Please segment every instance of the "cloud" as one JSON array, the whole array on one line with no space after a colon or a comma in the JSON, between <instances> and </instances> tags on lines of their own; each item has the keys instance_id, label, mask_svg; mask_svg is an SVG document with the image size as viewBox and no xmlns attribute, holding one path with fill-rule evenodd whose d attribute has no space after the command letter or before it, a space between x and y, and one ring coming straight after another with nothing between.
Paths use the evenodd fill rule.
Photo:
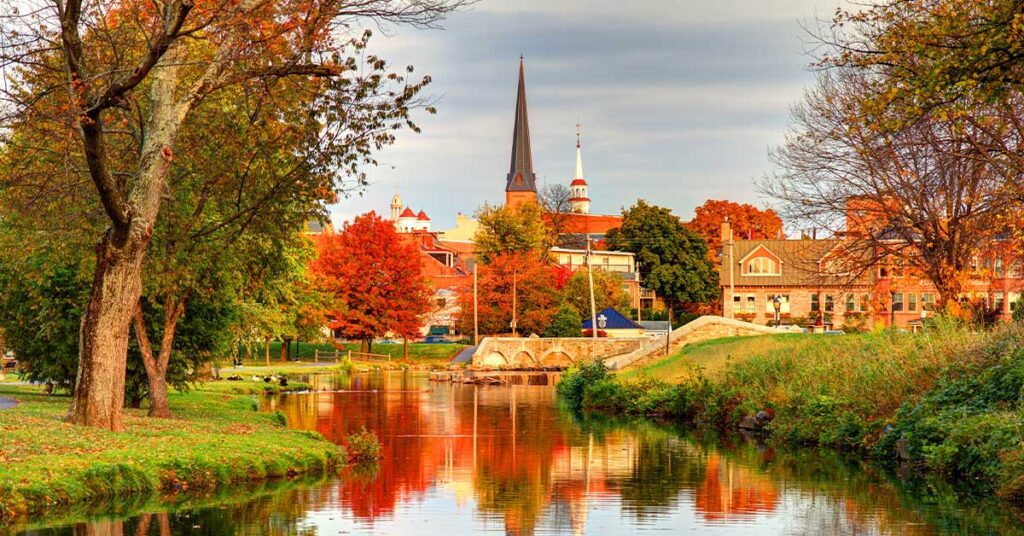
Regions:
<instances>
[{"instance_id":1,"label":"cloud","mask_svg":"<svg viewBox=\"0 0 1024 536\"><path fill-rule=\"evenodd\" d=\"M386 212L391 195L398 190L409 205L426 210L438 226L452 225L456 212L471 212L486 201L501 202L510 148L519 53L525 54L530 121L537 175L550 182L568 180L573 166L576 118L583 124L584 164L596 212L615 212L640 197L671 207L685 218L708 197L760 203L751 182L768 171L767 149L780 142L788 122L788 110L812 79L802 23L832 14L836 0L751 2L747 0L622 2L606 0L564 1L483 1L470 11L453 15L442 32L392 28L388 37L377 37L371 48L396 64L415 64L418 73L429 73L435 81L428 90L440 99L438 115L418 118L423 134L400 133L396 145L381 152L382 167L369 172L372 183L363 197L344 200L334 210L336 219L372 209Z\"/></svg>"}]
</instances>

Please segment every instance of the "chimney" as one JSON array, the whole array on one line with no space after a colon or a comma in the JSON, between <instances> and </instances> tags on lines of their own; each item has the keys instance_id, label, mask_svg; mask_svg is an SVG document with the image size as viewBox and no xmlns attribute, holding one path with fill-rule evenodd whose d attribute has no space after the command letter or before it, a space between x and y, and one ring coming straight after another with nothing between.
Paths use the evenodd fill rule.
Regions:
<instances>
[{"instance_id":1,"label":"chimney","mask_svg":"<svg viewBox=\"0 0 1024 536\"><path fill-rule=\"evenodd\" d=\"M721 225L721 241L723 245L732 242L732 234L731 225L727 216Z\"/></svg>"}]
</instances>

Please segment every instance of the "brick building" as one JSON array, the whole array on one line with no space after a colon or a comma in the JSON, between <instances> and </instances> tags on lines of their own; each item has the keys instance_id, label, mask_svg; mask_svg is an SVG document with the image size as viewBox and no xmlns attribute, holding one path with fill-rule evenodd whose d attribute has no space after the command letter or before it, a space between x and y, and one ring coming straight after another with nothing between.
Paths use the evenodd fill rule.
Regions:
<instances>
[{"instance_id":1,"label":"brick building","mask_svg":"<svg viewBox=\"0 0 1024 536\"><path fill-rule=\"evenodd\" d=\"M928 280L900 267L898 262L873 266L850 273L842 268L845 239L734 240L729 223L724 222L721 229L723 246L720 280L724 316L764 324L774 322L777 301L781 323L818 326L825 328L871 328L878 325L915 329L932 313L937 297L936 289ZM1019 258L997 244L976 258L972 278L960 300L985 309L999 319L1008 320L1021 297L1024 281Z\"/></svg>"}]
</instances>

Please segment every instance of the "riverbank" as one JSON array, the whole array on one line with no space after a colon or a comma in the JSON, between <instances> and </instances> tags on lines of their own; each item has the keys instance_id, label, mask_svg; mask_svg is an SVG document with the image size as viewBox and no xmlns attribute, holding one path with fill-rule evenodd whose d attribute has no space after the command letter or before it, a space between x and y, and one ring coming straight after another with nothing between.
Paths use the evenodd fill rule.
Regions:
<instances>
[{"instance_id":1,"label":"riverbank","mask_svg":"<svg viewBox=\"0 0 1024 536\"><path fill-rule=\"evenodd\" d=\"M990 488L1000 496L1018 502L1024 501L1024 328L1018 325L1004 326L991 333L977 333L951 323L942 323L922 334L887 332L853 336L797 338L742 356L735 356L715 374L706 374L696 367L672 383L639 373L617 378L595 364L569 371L559 386L560 395L582 411L677 418L721 428L747 427L765 432L775 441L792 444L830 447L890 461L905 460L966 483Z\"/></svg>"},{"instance_id":2,"label":"riverbank","mask_svg":"<svg viewBox=\"0 0 1024 536\"><path fill-rule=\"evenodd\" d=\"M300 343L297 350L293 343L289 350L289 360L282 360L281 342L271 342L269 346L270 368L289 366L298 362L312 364L317 358L320 363L334 363L335 349L339 358L345 358L351 350L358 365L376 365L385 366L389 363L396 367L404 363L408 367L426 367L446 365L463 349L469 345L452 343L432 343L412 342L408 344L408 357L404 345L399 343L380 343L373 345L371 353L376 354L372 361L358 359L361 348L359 343L345 343L338 347L330 343ZM261 345L256 345L242 362L249 367L267 367L265 348Z\"/></svg>"},{"instance_id":3,"label":"riverbank","mask_svg":"<svg viewBox=\"0 0 1024 536\"><path fill-rule=\"evenodd\" d=\"M216 393L223 382L216 382L201 390L169 395L173 419L149 419L143 410L126 410L126 431L122 433L72 426L63 422L69 402L68 397L43 394L38 387L0 385L0 395L19 400L17 407L0 412L0 525L26 514L33 517L46 515L73 504L107 498L213 490L227 484L332 471L345 462L344 450L314 432L286 429L277 415L260 413L252 396Z\"/></svg>"}]
</instances>

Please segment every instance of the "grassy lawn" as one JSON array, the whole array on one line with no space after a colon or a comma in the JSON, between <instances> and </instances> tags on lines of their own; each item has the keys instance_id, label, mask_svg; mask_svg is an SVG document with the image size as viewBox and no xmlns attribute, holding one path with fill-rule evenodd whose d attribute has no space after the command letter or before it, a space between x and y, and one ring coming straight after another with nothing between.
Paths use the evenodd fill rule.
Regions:
<instances>
[{"instance_id":1,"label":"grassy lawn","mask_svg":"<svg viewBox=\"0 0 1024 536\"><path fill-rule=\"evenodd\" d=\"M785 349L797 350L811 345L815 346L835 340L836 336L804 334L779 334L767 335L723 338L703 341L687 345L666 358L659 357L652 361L646 361L636 368L623 373L623 377L628 378L644 375L660 380L673 383L691 378L697 369L701 369L705 377L715 378L730 365L758 356ZM849 339L857 335L843 335Z\"/></svg>"},{"instance_id":2,"label":"grassy lawn","mask_svg":"<svg viewBox=\"0 0 1024 536\"><path fill-rule=\"evenodd\" d=\"M408 346L409 356L408 362L415 364L442 364L448 362L467 345L448 343L437 344L417 343L410 343ZM313 361L316 349L321 352L321 361L333 359L335 345L328 343L299 343L298 358L302 361ZM403 344L375 344L372 349L372 354L391 355L393 361L403 361ZM250 357L243 362L247 365L260 366L265 364L264 345L257 345L252 348ZM282 363L280 359L281 342L270 342L270 349L271 367ZM360 343L349 343L341 345L338 353L343 356L349 351L360 352ZM293 360L295 356L295 343L291 348Z\"/></svg>"},{"instance_id":3,"label":"grassy lawn","mask_svg":"<svg viewBox=\"0 0 1024 536\"><path fill-rule=\"evenodd\" d=\"M186 490L212 490L224 484L327 471L344 462L343 450L316 433L286 429L274 415L256 412L256 403L251 396L220 394L215 391L235 389L231 382L214 382L196 391L170 394L173 419L148 419L142 410L128 410L125 420L127 431L120 433L69 425L63 422L70 400L63 396L44 396L37 387L0 385L0 396L15 398L21 403L13 409L0 412L0 524L25 514L33 517L77 503L112 497L135 496Z\"/></svg>"},{"instance_id":4,"label":"grassy lawn","mask_svg":"<svg viewBox=\"0 0 1024 536\"><path fill-rule=\"evenodd\" d=\"M310 389L310 384L289 379L286 386L282 387L276 382L253 381L250 374L240 374L244 379L239 381L232 381L224 380L204 382L195 385L193 390L206 393L246 395L273 394L285 392L304 391ZM229 374L226 370L223 376L233 375L233 371ZM266 373L265 366L261 373Z\"/></svg>"}]
</instances>

